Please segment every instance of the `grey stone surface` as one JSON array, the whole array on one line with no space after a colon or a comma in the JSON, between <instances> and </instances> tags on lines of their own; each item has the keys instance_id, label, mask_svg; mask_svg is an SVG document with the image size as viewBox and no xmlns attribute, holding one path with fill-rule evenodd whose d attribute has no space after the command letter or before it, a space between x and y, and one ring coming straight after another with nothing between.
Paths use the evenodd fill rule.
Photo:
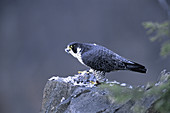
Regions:
<instances>
[{"instance_id":1,"label":"grey stone surface","mask_svg":"<svg viewBox=\"0 0 170 113\"><path fill-rule=\"evenodd\" d=\"M155 111L153 106L160 98L162 94L158 92L160 91L164 91L161 89L162 85L166 84L169 82L170 74L166 74L166 76L162 75L157 83L149 86L143 86L131 88L121 86L120 84L106 83L100 84L96 86L90 87L74 85L67 82L62 78L58 77L57 79L53 80L52 79L48 81L44 89L44 91L42 103L41 113L155 113L158 111ZM125 97L124 101L119 102L116 100L120 100Z\"/></svg>"}]
</instances>

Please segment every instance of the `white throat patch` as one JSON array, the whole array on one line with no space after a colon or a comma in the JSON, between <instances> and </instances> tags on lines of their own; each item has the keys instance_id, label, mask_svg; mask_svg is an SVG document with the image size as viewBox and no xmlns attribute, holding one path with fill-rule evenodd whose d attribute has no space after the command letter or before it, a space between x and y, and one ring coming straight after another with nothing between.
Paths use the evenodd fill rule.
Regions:
<instances>
[{"instance_id":1,"label":"white throat patch","mask_svg":"<svg viewBox=\"0 0 170 113\"><path fill-rule=\"evenodd\" d=\"M77 49L77 53L74 53L71 49L69 52L73 57L77 58L79 62L81 62L84 66L84 64L81 57L81 48L78 47Z\"/></svg>"}]
</instances>

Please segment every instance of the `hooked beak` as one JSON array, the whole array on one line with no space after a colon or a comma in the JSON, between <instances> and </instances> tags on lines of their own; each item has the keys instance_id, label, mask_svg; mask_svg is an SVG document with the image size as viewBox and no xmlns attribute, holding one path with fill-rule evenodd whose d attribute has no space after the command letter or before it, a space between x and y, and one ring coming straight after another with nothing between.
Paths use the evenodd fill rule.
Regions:
<instances>
[{"instance_id":1,"label":"hooked beak","mask_svg":"<svg viewBox=\"0 0 170 113\"><path fill-rule=\"evenodd\" d=\"M65 47L65 52L69 53L71 49L72 48L67 47L66 49Z\"/></svg>"}]
</instances>

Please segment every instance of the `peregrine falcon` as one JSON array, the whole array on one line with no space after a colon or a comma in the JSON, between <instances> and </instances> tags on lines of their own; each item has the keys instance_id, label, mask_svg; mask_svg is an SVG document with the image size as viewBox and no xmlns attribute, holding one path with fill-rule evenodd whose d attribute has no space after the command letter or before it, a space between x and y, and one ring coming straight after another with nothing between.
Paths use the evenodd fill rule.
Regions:
<instances>
[{"instance_id":1,"label":"peregrine falcon","mask_svg":"<svg viewBox=\"0 0 170 113\"><path fill-rule=\"evenodd\" d=\"M142 73L146 73L146 71L147 69L142 65L127 59L117 54L110 50L105 47L95 44L86 43L72 42L69 44L68 44L66 49L65 50L65 51L73 56L78 59L79 62L97 72L101 72L104 76L106 72L109 72L119 70L128 70Z\"/></svg>"}]
</instances>

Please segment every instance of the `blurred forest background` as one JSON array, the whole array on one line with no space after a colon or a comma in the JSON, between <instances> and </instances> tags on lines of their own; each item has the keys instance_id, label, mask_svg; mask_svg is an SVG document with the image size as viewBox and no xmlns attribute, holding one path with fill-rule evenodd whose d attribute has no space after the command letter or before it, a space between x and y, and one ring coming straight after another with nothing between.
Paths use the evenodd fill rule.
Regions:
<instances>
[{"instance_id":1,"label":"blurred forest background","mask_svg":"<svg viewBox=\"0 0 170 113\"><path fill-rule=\"evenodd\" d=\"M156 34L148 35L146 30L142 24L145 22L154 22L161 23L169 19L167 10L161 5L161 1L167 1L165 0L128 0L124 1L120 0L1 0L0 3L0 113L35 113L39 112L41 104L43 89L48 79L54 75L57 75L65 77L75 74L79 70L87 69L74 58L63 51L67 44L73 41L96 43L102 45L127 58L133 60L146 66L148 70L147 74L143 74L125 71L113 72L106 75L109 80L116 80L120 82L125 82L134 85L142 85L148 82L155 82L163 69L170 71L170 60L169 56L163 57L160 56L160 50L162 42L160 40L152 42L148 38ZM148 29L152 27L151 25Z\"/></svg>"}]
</instances>

